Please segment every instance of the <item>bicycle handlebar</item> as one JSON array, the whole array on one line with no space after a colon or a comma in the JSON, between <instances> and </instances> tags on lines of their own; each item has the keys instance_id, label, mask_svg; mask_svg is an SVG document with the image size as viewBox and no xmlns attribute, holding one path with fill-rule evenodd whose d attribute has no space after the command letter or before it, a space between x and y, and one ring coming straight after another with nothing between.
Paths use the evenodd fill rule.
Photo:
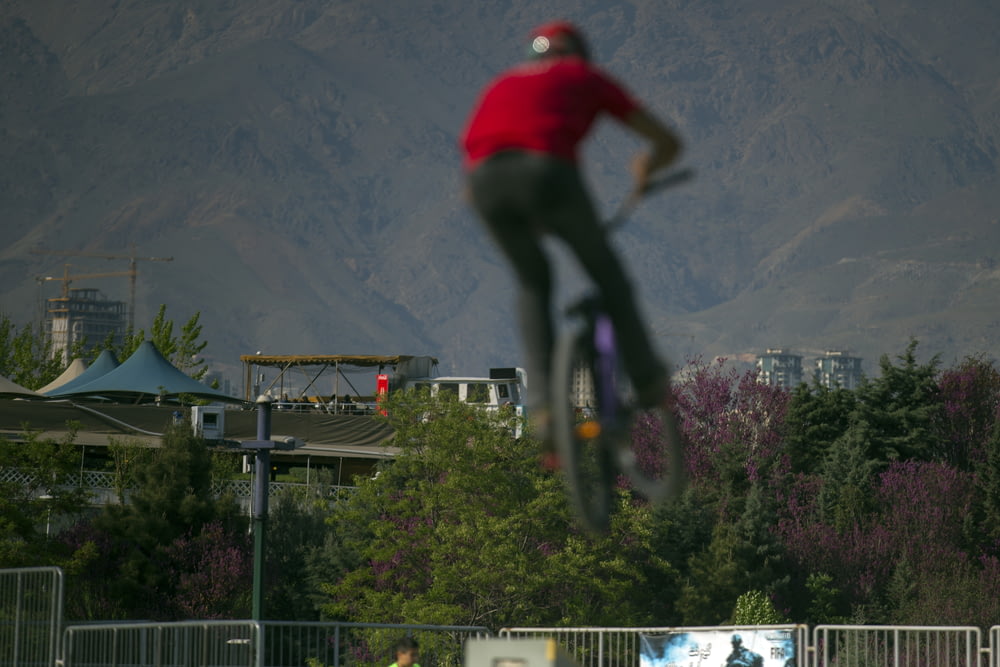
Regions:
<instances>
[{"instance_id":1,"label":"bicycle handlebar","mask_svg":"<svg viewBox=\"0 0 1000 667\"><path fill-rule=\"evenodd\" d=\"M642 198L656 192L679 185L692 179L696 172L691 168L683 168L671 172L649 183L641 190L633 190L605 225L605 229L612 230L622 225L627 217L638 204Z\"/></svg>"}]
</instances>

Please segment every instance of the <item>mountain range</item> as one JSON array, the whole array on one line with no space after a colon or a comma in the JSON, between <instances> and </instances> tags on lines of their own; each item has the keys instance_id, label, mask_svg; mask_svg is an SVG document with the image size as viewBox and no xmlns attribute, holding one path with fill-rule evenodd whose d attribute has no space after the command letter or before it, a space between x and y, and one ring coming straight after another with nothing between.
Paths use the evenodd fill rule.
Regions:
<instances>
[{"instance_id":1,"label":"mountain range","mask_svg":"<svg viewBox=\"0 0 1000 667\"><path fill-rule=\"evenodd\" d=\"M739 360L778 346L808 356L839 349L864 358L866 372L875 372L880 354L897 355L915 338L921 354L950 364L972 354L992 358L1000 347L1000 177L997 170L1000 113L1000 6L991 0L958 0L948 5L921 0L705 0L557 1L191 0L5 0L0 9L0 310L20 324L35 320L60 283L37 277L123 272L127 264L94 255L172 258L137 262L135 324L147 326L161 303L178 323L199 313L209 364L236 377L241 354L412 354L437 356L443 373L484 374L489 366L522 365L511 275L463 198L458 136L483 84L523 56L530 28L554 17L573 20L587 33L596 60L680 133L695 181L644 201L616 237L658 345L673 361L720 355ZM626 164L643 145L610 121L604 121L584 148L586 174L602 210L610 215L629 188ZM586 287L582 276L561 249L553 246L562 303ZM73 280L73 287L97 287L112 299L128 299L128 282L120 275Z\"/></svg>"}]
</instances>

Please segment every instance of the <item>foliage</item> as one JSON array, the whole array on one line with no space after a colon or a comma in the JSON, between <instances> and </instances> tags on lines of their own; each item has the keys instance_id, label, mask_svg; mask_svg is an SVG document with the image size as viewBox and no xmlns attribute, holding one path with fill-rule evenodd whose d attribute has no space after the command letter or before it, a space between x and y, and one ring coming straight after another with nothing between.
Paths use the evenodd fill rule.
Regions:
<instances>
[{"instance_id":1,"label":"foliage","mask_svg":"<svg viewBox=\"0 0 1000 667\"><path fill-rule=\"evenodd\" d=\"M161 304L151 326L149 338L161 354L177 368L196 380L201 380L208 370L203 358L198 356L207 345L207 341L199 341L203 326L199 324L200 312L193 315L182 327L179 335L174 335L174 321L166 319L166 304ZM128 330L119 349L114 350L119 359L126 359L137 350L146 339L146 333L142 328L135 331ZM103 348L114 349L113 339L110 337L104 341Z\"/></svg>"},{"instance_id":2,"label":"foliage","mask_svg":"<svg viewBox=\"0 0 1000 667\"><path fill-rule=\"evenodd\" d=\"M60 356L53 356L53 346L51 338L44 330L42 326L25 325L19 332L6 315L0 314L0 375L28 389L36 389L45 385L58 377L65 367ZM70 353L70 359L79 355L79 345Z\"/></svg>"},{"instance_id":3,"label":"foliage","mask_svg":"<svg viewBox=\"0 0 1000 667\"><path fill-rule=\"evenodd\" d=\"M164 547L163 554L168 576L173 582L173 595L169 603L179 619L216 619L248 617L251 606L252 588L247 584L251 580L253 568L251 538L247 532L227 528L220 520L214 520L202 526L198 533L192 531L175 539Z\"/></svg>"},{"instance_id":4,"label":"foliage","mask_svg":"<svg viewBox=\"0 0 1000 667\"><path fill-rule=\"evenodd\" d=\"M19 332L7 316L0 314L0 375L29 389L37 389L56 379L67 368L62 355L54 355L52 338L41 325L26 324ZM174 323L166 318L166 306L162 304L152 323L149 337L157 348L174 366L197 380L201 380L209 370L199 355L208 344L200 339L203 325L199 324L200 313L196 313L182 326L179 335L174 335ZM120 345L116 346L113 333L91 349L88 359L92 362L104 348L114 351L119 359L127 359L146 339L145 330L127 331ZM76 341L66 356L67 360L86 357L89 341Z\"/></svg>"},{"instance_id":5,"label":"foliage","mask_svg":"<svg viewBox=\"0 0 1000 667\"><path fill-rule=\"evenodd\" d=\"M834 443L847 432L851 417L856 405L855 392L841 388L829 388L819 384L815 378L812 386L802 382L792 391L785 421L785 448L793 472L816 472Z\"/></svg>"},{"instance_id":6,"label":"foliage","mask_svg":"<svg viewBox=\"0 0 1000 667\"><path fill-rule=\"evenodd\" d=\"M287 490L272 496L268 520L267 539L265 543L265 596L264 609L268 619L283 620L319 620L317 592L322 578L320 573L330 568L331 561L319 557L326 543L328 531L325 518L330 514L330 500L313 495L308 489L300 492ZM314 563L318 566L315 572L311 567Z\"/></svg>"},{"instance_id":7,"label":"foliage","mask_svg":"<svg viewBox=\"0 0 1000 667\"><path fill-rule=\"evenodd\" d=\"M113 484L119 504L124 505L126 501L126 492L139 486L138 476L143 468L152 462L154 451L137 440L109 438L109 444L107 449L113 469Z\"/></svg>"},{"instance_id":8,"label":"foliage","mask_svg":"<svg viewBox=\"0 0 1000 667\"><path fill-rule=\"evenodd\" d=\"M188 425L169 425L161 446L147 462L135 470L136 487L127 505L109 505L92 521L81 523L62 537L75 552L79 562L71 589L78 597L70 602L78 613L109 613L111 618L139 618L172 619L198 613L208 617L228 614L227 610L242 609L243 598L230 586L239 587L230 576L246 569L246 562L237 556L248 553L248 543L230 499L214 499L211 488L211 460L205 441L193 435ZM227 579L209 590L197 591L206 569Z\"/></svg>"},{"instance_id":9,"label":"foliage","mask_svg":"<svg viewBox=\"0 0 1000 667\"><path fill-rule=\"evenodd\" d=\"M61 517L74 514L86 503L87 493L79 486L79 456L72 442L76 432L72 429L66 439L60 442L40 438L37 433L27 431L22 442L16 442L0 437L0 471L7 473L0 481L0 567L20 567L44 564L58 564L62 554L57 543L49 539L54 521L59 521Z\"/></svg>"},{"instance_id":10,"label":"foliage","mask_svg":"<svg viewBox=\"0 0 1000 667\"><path fill-rule=\"evenodd\" d=\"M572 522L559 476L541 470L537 460L537 442L511 439L508 415L487 415L452 398L403 393L395 394L388 408L400 454L373 479L359 479L359 489L330 516L334 531L351 535L347 547L357 555L356 566L327 581L322 588L330 597L323 611L329 616L359 621L501 626L513 624L622 624L648 621L636 599L649 570L666 570L670 567L648 552L650 511L622 494L609 536L598 537L579 532ZM365 525L363 534L353 529Z\"/></svg>"},{"instance_id":11,"label":"foliage","mask_svg":"<svg viewBox=\"0 0 1000 667\"><path fill-rule=\"evenodd\" d=\"M720 496L720 509L729 509L738 514L741 509L737 506L729 508L729 503L737 503L756 481L779 479L786 473L787 461L781 454L783 420L790 396L786 390L759 382L756 370L740 374L734 369L726 369L724 358L709 365L695 360L675 390L682 429L688 445L688 467L693 483L715 488Z\"/></svg>"},{"instance_id":12,"label":"foliage","mask_svg":"<svg viewBox=\"0 0 1000 667\"><path fill-rule=\"evenodd\" d=\"M858 440L864 443L866 457L877 462L942 459L945 451L935 436L935 425L941 421L941 406L937 381L938 358L934 357L927 364L919 365L916 360L917 340L911 340L904 353L898 356L899 365L893 365L886 354L880 360L881 375L875 380L864 379L857 390L857 407L850 421Z\"/></svg>"},{"instance_id":13,"label":"foliage","mask_svg":"<svg viewBox=\"0 0 1000 667\"><path fill-rule=\"evenodd\" d=\"M983 463L988 454L988 445L1000 406L1000 371L982 358L968 357L956 367L942 371L938 380L938 388L942 405L942 410L935 425L942 450L942 459L966 470Z\"/></svg>"},{"instance_id":14,"label":"foliage","mask_svg":"<svg viewBox=\"0 0 1000 667\"><path fill-rule=\"evenodd\" d=\"M358 489L331 500L302 492L275 498L269 520L265 607L272 618L315 619L318 615L357 622L475 625L689 625L772 622L994 625L1000 617L1000 426L997 413L998 375L992 364L975 358L939 373L936 360L917 364L913 341L895 365L883 357L882 374L853 391L801 385L793 393L760 384L754 372L739 374L720 363L696 364L676 387L678 411L687 440L690 484L680 500L651 508L620 489L610 534L601 537L580 531L572 519L561 478L537 465L538 442L511 438L509 414L491 415L449 398L401 392L388 403L395 455L373 476L357 480ZM125 440L110 447L121 479L135 479L135 496L47 542L42 538L43 515L72 516L74 497L41 503L42 487L3 487L0 518L3 562L20 564L36 554L64 566L69 576L67 610L78 618L215 618L246 613L249 549L244 521L236 519L231 503L211 497L209 478L226 463L186 430L173 430L155 454ZM0 446L0 468L14 466L70 481L79 459L69 444L43 442L29 434L24 444ZM638 456L650 472L663 469L656 439L637 431ZM375 631L356 647L360 656L385 640Z\"/></svg>"},{"instance_id":15,"label":"foliage","mask_svg":"<svg viewBox=\"0 0 1000 667\"><path fill-rule=\"evenodd\" d=\"M786 623L787 619L782 616L775 607L774 603L763 591L753 590L743 594L737 600L730 623L734 625L774 625Z\"/></svg>"}]
</instances>

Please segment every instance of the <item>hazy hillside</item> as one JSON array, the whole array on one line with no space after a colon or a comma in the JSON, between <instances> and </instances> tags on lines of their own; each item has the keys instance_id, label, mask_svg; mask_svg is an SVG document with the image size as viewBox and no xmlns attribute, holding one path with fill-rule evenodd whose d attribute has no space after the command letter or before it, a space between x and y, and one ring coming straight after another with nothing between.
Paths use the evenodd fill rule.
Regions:
<instances>
[{"instance_id":1,"label":"hazy hillside","mask_svg":"<svg viewBox=\"0 0 1000 667\"><path fill-rule=\"evenodd\" d=\"M445 372L482 373L488 366L520 363L509 275L462 200L456 137L481 85L521 55L525 32L550 16L568 16L589 30L597 58L678 128L689 145L686 159L700 174L695 184L646 202L619 237L658 339L671 355L748 353L783 345L803 352L843 347L865 356L871 371L879 354L900 352L912 335L946 360L999 350L1000 192L997 173L1000 97L1000 11L992 0L833 2L693 0L456 3L292 0L217 2L8 0L0 9L0 207L5 243L0 246L0 308L21 323L37 316L39 299L56 294L58 282L38 283L35 276L60 274L68 261L74 274L125 270L124 262L31 253L39 249L172 256L172 263L139 263L137 323L143 327L162 302L177 321L199 311L213 364L234 368L241 353L437 354ZM639 144L608 123L587 148L589 176L609 212L627 187L624 166ZM126 300L128 281L119 277L74 282ZM579 285L575 276L563 284L564 295Z\"/></svg>"}]
</instances>

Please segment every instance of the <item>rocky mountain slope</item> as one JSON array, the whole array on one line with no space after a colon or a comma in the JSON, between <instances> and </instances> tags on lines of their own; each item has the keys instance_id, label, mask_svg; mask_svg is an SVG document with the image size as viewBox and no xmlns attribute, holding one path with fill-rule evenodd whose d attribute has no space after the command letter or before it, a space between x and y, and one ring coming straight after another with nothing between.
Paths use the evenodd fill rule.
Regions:
<instances>
[{"instance_id":1,"label":"rocky mountain slope","mask_svg":"<svg viewBox=\"0 0 1000 667\"><path fill-rule=\"evenodd\" d=\"M699 171L696 182L645 202L618 236L658 342L671 357L747 354L782 345L807 355L834 347L862 355L872 371L879 354L900 352L912 336L948 363L970 354L996 355L999 341L1000 191L997 171L1000 100L1000 9L988 0L961 0L946 6L923 0L839 0L805 4L789 0L667 0L455 3L294 0L147 2L140 0L8 0L0 10L0 309L19 323L38 317L40 299L55 295L58 283L37 283L38 275L107 272L128 268L108 260L37 254L38 249L174 257L171 263L139 263L137 322L142 327L162 302L176 321L200 311L211 364L234 373L240 354L433 354L444 372L481 373L489 366L521 364L510 276L462 199L456 138L479 89L492 75L518 59L529 27L553 16L571 17L589 32L598 59L678 129L688 143L685 161ZM588 177L609 213L628 186L624 165L640 144L607 122L586 149ZM120 277L77 282L124 301L128 284ZM556 248L563 272L562 298L581 288L579 274Z\"/></svg>"}]
</instances>

